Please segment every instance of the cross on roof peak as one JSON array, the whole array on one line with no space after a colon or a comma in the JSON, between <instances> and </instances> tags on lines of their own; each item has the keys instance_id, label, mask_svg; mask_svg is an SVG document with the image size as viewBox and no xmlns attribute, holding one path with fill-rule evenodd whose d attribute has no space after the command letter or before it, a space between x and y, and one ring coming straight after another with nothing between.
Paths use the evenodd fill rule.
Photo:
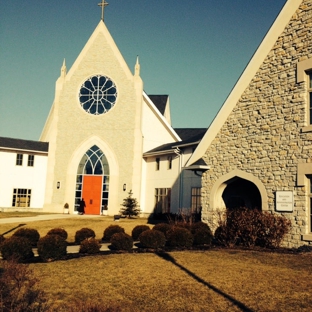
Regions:
<instances>
[{"instance_id":1,"label":"cross on roof peak","mask_svg":"<svg viewBox=\"0 0 312 312\"><path fill-rule=\"evenodd\" d=\"M98 5L99 6L103 9L102 10L101 20L104 21L104 10L105 6L109 5L108 1L107 3L106 0L101 0L100 4L99 2Z\"/></svg>"}]
</instances>

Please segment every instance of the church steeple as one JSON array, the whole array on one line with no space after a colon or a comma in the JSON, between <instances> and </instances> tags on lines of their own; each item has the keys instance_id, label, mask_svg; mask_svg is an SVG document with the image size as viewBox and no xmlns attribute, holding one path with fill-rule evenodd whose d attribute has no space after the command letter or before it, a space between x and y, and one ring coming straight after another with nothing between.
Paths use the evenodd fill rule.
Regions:
<instances>
[{"instance_id":1,"label":"church steeple","mask_svg":"<svg viewBox=\"0 0 312 312\"><path fill-rule=\"evenodd\" d=\"M137 56L135 67L135 76L140 76L140 67L139 60L139 56Z\"/></svg>"},{"instance_id":2,"label":"church steeple","mask_svg":"<svg viewBox=\"0 0 312 312\"><path fill-rule=\"evenodd\" d=\"M65 58L64 58L62 67L61 68L61 73L60 77L62 78L66 78L65 77L67 73L67 70L65 62Z\"/></svg>"}]
</instances>

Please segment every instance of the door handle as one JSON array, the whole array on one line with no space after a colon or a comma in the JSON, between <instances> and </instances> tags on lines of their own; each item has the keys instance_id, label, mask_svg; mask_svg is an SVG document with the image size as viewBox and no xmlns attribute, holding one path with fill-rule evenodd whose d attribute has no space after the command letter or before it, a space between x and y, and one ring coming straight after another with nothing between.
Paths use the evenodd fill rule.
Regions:
<instances>
[{"instance_id":1,"label":"door handle","mask_svg":"<svg viewBox=\"0 0 312 312\"><path fill-rule=\"evenodd\" d=\"M92 198L91 200L90 198L90 204L94 203L93 202Z\"/></svg>"}]
</instances>

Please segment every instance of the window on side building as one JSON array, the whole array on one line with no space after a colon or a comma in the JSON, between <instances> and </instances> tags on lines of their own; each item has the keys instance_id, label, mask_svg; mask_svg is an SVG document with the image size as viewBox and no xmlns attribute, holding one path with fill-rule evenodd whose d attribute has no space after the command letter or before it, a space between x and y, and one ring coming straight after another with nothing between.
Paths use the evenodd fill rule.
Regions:
<instances>
[{"instance_id":1,"label":"window on side building","mask_svg":"<svg viewBox=\"0 0 312 312\"><path fill-rule=\"evenodd\" d=\"M168 156L168 170L171 170L172 168L172 156Z\"/></svg>"},{"instance_id":2,"label":"window on side building","mask_svg":"<svg viewBox=\"0 0 312 312\"><path fill-rule=\"evenodd\" d=\"M169 188L156 188L155 191L155 207L154 209L155 213L170 213L171 193L171 189Z\"/></svg>"},{"instance_id":3,"label":"window on side building","mask_svg":"<svg viewBox=\"0 0 312 312\"><path fill-rule=\"evenodd\" d=\"M307 175L309 184L308 189L308 194L309 210L309 222L308 220L309 224L309 233L312 233L312 175L309 175L308 177Z\"/></svg>"},{"instance_id":4,"label":"window on side building","mask_svg":"<svg viewBox=\"0 0 312 312\"><path fill-rule=\"evenodd\" d=\"M27 165L33 167L34 165L34 155L28 155L28 161Z\"/></svg>"},{"instance_id":5,"label":"window on side building","mask_svg":"<svg viewBox=\"0 0 312 312\"><path fill-rule=\"evenodd\" d=\"M308 74L308 114L307 112L308 124L311 125L312 125L312 71L309 71Z\"/></svg>"},{"instance_id":6,"label":"window on side building","mask_svg":"<svg viewBox=\"0 0 312 312\"><path fill-rule=\"evenodd\" d=\"M200 187L196 187L191 189L191 209L192 213L200 213L201 209L201 189Z\"/></svg>"},{"instance_id":7,"label":"window on side building","mask_svg":"<svg viewBox=\"0 0 312 312\"><path fill-rule=\"evenodd\" d=\"M156 159L156 171L160 170L160 159L158 156Z\"/></svg>"},{"instance_id":8,"label":"window on side building","mask_svg":"<svg viewBox=\"0 0 312 312\"><path fill-rule=\"evenodd\" d=\"M23 162L23 154L17 154L16 161L16 165L18 166L22 166Z\"/></svg>"},{"instance_id":9,"label":"window on side building","mask_svg":"<svg viewBox=\"0 0 312 312\"><path fill-rule=\"evenodd\" d=\"M31 193L31 189L22 189L14 188L13 191L12 207L30 207Z\"/></svg>"}]
</instances>

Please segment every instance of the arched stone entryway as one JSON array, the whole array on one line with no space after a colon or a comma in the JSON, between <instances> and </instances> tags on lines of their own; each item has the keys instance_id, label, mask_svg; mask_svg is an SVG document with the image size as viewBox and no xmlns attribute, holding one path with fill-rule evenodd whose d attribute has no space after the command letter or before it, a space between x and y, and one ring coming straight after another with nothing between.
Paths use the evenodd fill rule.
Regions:
<instances>
[{"instance_id":1,"label":"arched stone entryway","mask_svg":"<svg viewBox=\"0 0 312 312\"><path fill-rule=\"evenodd\" d=\"M260 193L257 187L251 182L241 178L237 177L226 182L227 185L223 192L222 197L226 208L232 209L242 207L253 209L258 208L256 209L261 209L262 206Z\"/></svg>"},{"instance_id":2,"label":"arched stone entryway","mask_svg":"<svg viewBox=\"0 0 312 312\"><path fill-rule=\"evenodd\" d=\"M268 210L268 201L266 189L260 180L251 174L240 170L236 169L227 174L224 175L217 180L213 187L211 191L210 202L210 210L218 209L233 208L243 206L250 208L256 208L264 210Z\"/></svg>"}]
</instances>

